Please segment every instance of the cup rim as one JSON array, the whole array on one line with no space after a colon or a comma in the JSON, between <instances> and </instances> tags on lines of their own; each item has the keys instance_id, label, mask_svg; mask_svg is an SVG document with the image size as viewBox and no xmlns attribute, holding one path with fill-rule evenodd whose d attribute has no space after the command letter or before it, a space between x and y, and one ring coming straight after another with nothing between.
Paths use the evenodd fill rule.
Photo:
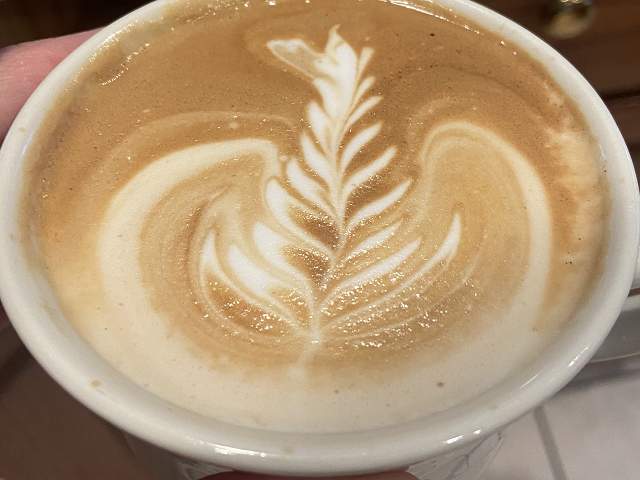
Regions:
<instances>
[{"instance_id":1,"label":"cup rim","mask_svg":"<svg viewBox=\"0 0 640 480\"><path fill-rule=\"evenodd\" d=\"M51 72L29 99L14 122L0 151L0 296L18 334L37 360L59 384L90 409L119 427L146 441L187 457L236 469L271 474L320 475L358 474L404 467L480 439L519 417L564 386L586 363L604 339L618 315L631 285L640 234L640 204L634 169L623 139L612 117L595 91L571 64L538 37L492 10L468 0L436 0L440 4L500 35L546 65L547 69L568 95L574 98L600 144L611 187L610 241L601 279L583 308L566 332L527 368L472 400L449 410L442 416L432 416L399 425L364 431L334 434L284 433L237 426L205 418L169 403L142 389L116 371L72 331L62 331L53 325L50 299L41 300L42 293L33 289L44 280L30 270L19 241L17 215L19 198L15 185L22 175L22 156L54 97L105 42L112 41L121 30L162 16L164 7L174 4L176 0L157 0L119 19L91 37ZM98 376L111 379L101 388L93 388L90 381ZM416 0L426 6L429 0ZM390 2L404 4L402 0Z\"/></svg>"}]
</instances>

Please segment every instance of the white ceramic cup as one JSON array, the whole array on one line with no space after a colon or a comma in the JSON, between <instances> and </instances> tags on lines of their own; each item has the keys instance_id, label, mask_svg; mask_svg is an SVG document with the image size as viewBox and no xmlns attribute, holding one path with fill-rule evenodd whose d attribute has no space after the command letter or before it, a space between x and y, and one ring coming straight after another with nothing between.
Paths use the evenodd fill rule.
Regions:
<instances>
[{"instance_id":1,"label":"white ceramic cup","mask_svg":"<svg viewBox=\"0 0 640 480\"><path fill-rule=\"evenodd\" d=\"M405 424L372 430L337 434L309 434L281 433L236 426L200 416L157 398L115 370L76 334L60 309L44 275L25 258L18 221L19 198L23 182L24 153L46 113L67 82L107 40L123 28L162 17L166 6L177 1L158 0L111 24L78 48L47 77L18 115L0 150L0 292L5 308L20 337L43 367L67 390L93 411L135 436L185 458L229 468L262 473L297 475L341 475L393 470L419 463L412 471L436 479L474 477L499 442L496 432L559 390L584 366L608 333L625 303L635 273L639 241L640 202L633 166L621 134L602 101L583 77L559 54L528 31L492 11L467 0L437 0L441 5L451 8L527 52L541 62L582 111L600 146L611 198L607 232L607 246L601 277L588 298L558 339L531 364L482 395L445 412ZM464 475L458 466L465 462L469 469ZM100 387L91 385L98 378Z\"/></svg>"}]
</instances>

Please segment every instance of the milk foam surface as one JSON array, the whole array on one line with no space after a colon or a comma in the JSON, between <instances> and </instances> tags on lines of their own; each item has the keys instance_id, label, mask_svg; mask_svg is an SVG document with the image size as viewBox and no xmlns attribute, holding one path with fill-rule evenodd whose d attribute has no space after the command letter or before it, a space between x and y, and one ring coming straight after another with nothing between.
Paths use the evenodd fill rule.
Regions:
<instances>
[{"instance_id":1,"label":"milk foam surface","mask_svg":"<svg viewBox=\"0 0 640 480\"><path fill-rule=\"evenodd\" d=\"M135 381L168 400L205 415L244 425L295 431L336 431L380 427L441 411L481 393L530 360L570 317L596 274L607 204L595 147L577 111L540 68L520 51L504 52L505 42L430 4L416 4L417 11L379 2L317 2L282 2L270 8L260 3L236 10L220 3L175 16L175 28L126 32L81 75L40 136L42 149L33 147L34 175L25 200L25 232L37 236L42 260L63 307L84 337L106 358ZM195 65L178 85L172 75L146 76L164 57L179 63L184 56ZM118 61L137 41L149 46L131 66ZM115 87L131 100L114 106L109 100ZM120 110L123 118L109 117L106 108ZM61 141L46 144L55 131ZM424 38L444 38L426 45Z\"/></svg>"}]
</instances>

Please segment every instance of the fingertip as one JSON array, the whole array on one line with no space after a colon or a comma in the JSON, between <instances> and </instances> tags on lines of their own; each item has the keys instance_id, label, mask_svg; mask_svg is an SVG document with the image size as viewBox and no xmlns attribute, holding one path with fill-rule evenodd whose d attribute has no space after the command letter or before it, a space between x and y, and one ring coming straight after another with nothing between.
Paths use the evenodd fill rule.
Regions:
<instances>
[{"instance_id":1,"label":"fingertip","mask_svg":"<svg viewBox=\"0 0 640 480\"><path fill-rule=\"evenodd\" d=\"M73 50L97 31L91 30L61 37L45 39L17 44L0 49L0 99L0 140L2 139L16 115L33 91L50 71Z\"/></svg>"}]
</instances>

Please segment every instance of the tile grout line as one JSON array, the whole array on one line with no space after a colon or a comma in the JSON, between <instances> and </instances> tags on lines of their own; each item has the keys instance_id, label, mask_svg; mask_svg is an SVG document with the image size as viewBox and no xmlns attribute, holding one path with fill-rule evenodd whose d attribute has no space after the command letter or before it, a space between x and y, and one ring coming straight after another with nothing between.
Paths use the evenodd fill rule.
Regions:
<instances>
[{"instance_id":1,"label":"tile grout line","mask_svg":"<svg viewBox=\"0 0 640 480\"><path fill-rule=\"evenodd\" d=\"M558 447L554 439L547 415L543 410L543 406L539 406L533 413L533 416L542 440L543 446L554 480L569 480L565 470L560 456Z\"/></svg>"}]
</instances>

